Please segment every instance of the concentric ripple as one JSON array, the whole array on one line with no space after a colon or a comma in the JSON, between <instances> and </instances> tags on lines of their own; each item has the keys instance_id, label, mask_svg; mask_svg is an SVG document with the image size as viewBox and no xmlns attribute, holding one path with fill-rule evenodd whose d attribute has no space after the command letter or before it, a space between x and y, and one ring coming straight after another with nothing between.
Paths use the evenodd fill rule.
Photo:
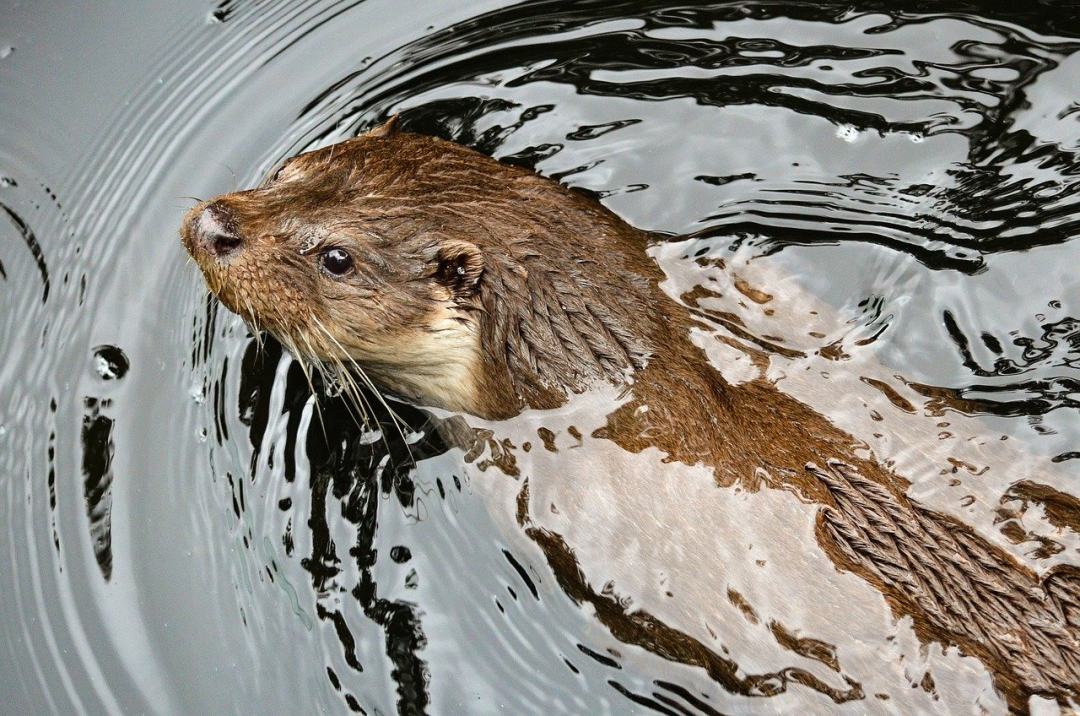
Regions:
<instances>
[{"instance_id":1,"label":"concentric ripple","mask_svg":"<svg viewBox=\"0 0 1080 716\"><path fill-rule=\"evenodd\" d=\"M101 8L96 16L26 7L0 10L0 346L0 549L9 565L0 579L0 695L13 713L483 713L1004 712L1005 706L978 660L926 643L867 586L850 575L821 580L833 566L811 549L812 512L785 493L717 488L705 471L622 454L587 430L616 400L610 396L492 427L484 449L467 455L440 440L428 412L392 402L405 428L384 412L363 428L331 386L310 383L286 352L213 302L175 240L180 216L192 200L251 185L282 158L352 136L397 112L405 129L451 138L594 195L629 222L656 233L650 253L670 276L664 289L696 311L709 358L733 381L760 369L911 479L910 496L967 523L1038 573L1079 564L1080 512L1074 469L1080 459L1080 284L1076 276L1080 227L1080 14L1049 1L991 10L964 2L835 3L447 2L402 5L388 0L260 3L228 0L173 7ZM552 513L522 514L524 487ZM556 569L559 554L581 567L572 579ZM689 538L692 526L715 525L706 542Z\"/></svg>"}]
</instances>

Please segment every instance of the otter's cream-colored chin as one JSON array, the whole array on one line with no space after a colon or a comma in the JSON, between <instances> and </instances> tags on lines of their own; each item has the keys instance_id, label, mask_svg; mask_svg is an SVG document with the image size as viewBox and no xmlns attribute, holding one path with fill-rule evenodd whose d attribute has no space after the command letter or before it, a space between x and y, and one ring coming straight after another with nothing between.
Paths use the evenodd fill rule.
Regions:
<instances>
[{"instance_id":1,"label":"otter's cream-colored chin","mask_svg":"<svg viewBox=\"0 0 1080 716\"><path fill-rule=\"evenodd\" d=\"M449 305L442 305L420 326L406 334L393 336L390 340L366 341L361 345L355 339L344 346L351 356L380 387L425 405L457 412L477 413L481 373L480 332L475 320L462 321L460 312Z\"/></svg>"}]
</instances>

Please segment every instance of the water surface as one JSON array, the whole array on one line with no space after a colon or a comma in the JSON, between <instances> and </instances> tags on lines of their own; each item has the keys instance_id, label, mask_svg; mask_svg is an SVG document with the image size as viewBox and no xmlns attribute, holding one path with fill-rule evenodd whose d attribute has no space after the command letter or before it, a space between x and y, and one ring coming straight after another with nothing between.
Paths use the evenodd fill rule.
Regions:
<instances>
[{"instance_id":1,"label":"water surface","mask_svg":"<svg viewBox=\"0 0 1080 716\"><path fill-rule=\"evenodd\" d=\"M707 285L741 333L789 350L770 353L769 377L841 426L912 481L908 494L969 524L1039 573L1078 562L1077 480L1080 461L1080 285L1075 237L1080 230L1080 14L1049 1L1004 11L962 2L839 3L479 2L224 2L51 5L5 2L0 13L0 449L0 694L11 713L488 713L1005 712L1005 704L978 660L920 640L861 579L837 572L812 541L813 510L783 491L718 488L708 473L587 437L617 397L588 395L562 410L490 426L494 442L482 455L464 455L424 429L424 411L395 405L414 430L362 430L332 390L310 387L289 356L214 303L176 239L179 219L193 200L252 185L282 158L352 136L397 112L408 129L453 139L593 194L630 223L658 233L653 255L668 273L673 296ZM524 480L553 507L543 524L566 539L595 592L617 596L624 611L647 610L732 666L729 674L635 643L604 627L593 601L562 584L515 516ZM749 369L744 355L719 349L709 355L727 376Z\"/></svg>"}]
</instances>

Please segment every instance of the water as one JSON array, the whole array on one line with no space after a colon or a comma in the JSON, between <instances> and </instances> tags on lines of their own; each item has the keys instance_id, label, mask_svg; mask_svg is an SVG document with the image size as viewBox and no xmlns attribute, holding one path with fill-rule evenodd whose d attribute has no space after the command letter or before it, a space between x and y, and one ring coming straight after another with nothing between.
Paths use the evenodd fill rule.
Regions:
<instances>
[{"instance_id":1,"label":"water","mask_svg":"<svg viewBox=\"0 0 1080 716\"><path fill-rule=\"evenodd\" d=\"M676 295L707 284L751 335L802 353L772 353L768 370L781 386L843 427L912 481L908 495L966 522L1039 573L1078 562L1077 467L1080 454L1080 282L1076 278L1080 172L1080 14L1049 2L990 12L967 3L867 3L860 13L831 3L743 3L694 8L673 3L429 3L406 9L391 2L150 3L52 7L4 2L0 27L0 413L0 690L7 713L310 713L513 713L1004 712L1006 708L978 660L920 640L863 581L834 569L812 541L813 509L781 491L717 488L707 471L626 454L588 434L614 397L590 396L553 415L531 414L490 429L513 445L466 457L422 431L423 412L398 405L418 433L356 429L342 400L323 394L321 423L304 376L271 340L261 351L242 321L214 305L175 237L190 200L250 185L282 158L350 136L396 111L409 129L446 136L594 194L631 224L677 237L653 249ZM731 673L654 649L605 625L605 593L694 639ZM534 497L563 509L533 518L574 550L593 597L557 580L534 536L516 522L516 500L527 477ZM746 358L711 341L710 357L728 374L748 370Z\"/></svg>"}]
</instances>

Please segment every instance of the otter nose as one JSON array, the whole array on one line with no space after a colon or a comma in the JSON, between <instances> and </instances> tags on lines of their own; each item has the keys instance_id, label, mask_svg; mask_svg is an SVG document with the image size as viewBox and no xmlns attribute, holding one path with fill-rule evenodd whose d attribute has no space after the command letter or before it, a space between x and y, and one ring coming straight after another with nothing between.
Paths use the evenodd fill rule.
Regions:
<instances>
[{"instance_id":1,"label":"otter nose","mask_svg":"<svg viewBox=\"0 0 1080 716\"><path fill-rule=\"evenodd\" d=\"M220 203L212 203L205 207L199 215L194 227L195 239L201 249L206 252L217 257L226 257L239 251L243 242L236 227L235 218L229 209Z\"/></svg>"}]
</instances>

